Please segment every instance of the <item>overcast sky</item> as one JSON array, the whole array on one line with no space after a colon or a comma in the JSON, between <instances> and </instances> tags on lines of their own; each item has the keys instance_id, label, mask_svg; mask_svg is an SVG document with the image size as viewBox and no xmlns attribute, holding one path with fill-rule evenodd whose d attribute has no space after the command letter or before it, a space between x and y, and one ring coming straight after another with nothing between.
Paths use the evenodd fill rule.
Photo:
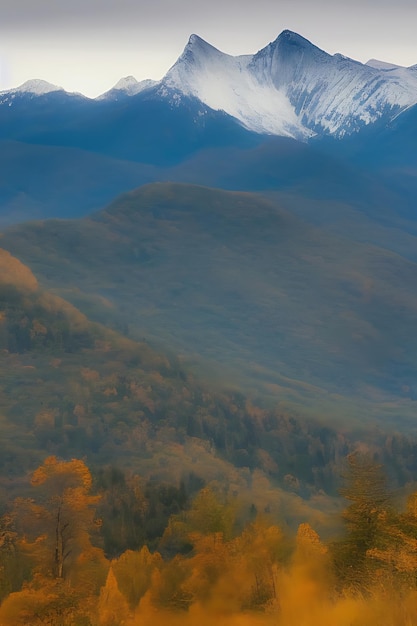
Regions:
<instances>
[{"instance_id":1,"label":"overcast sky","mask_svg":"<svg viewBox=\"0 0 417 626\"><path fill-rule=\"evenodd\" d=\"M406 66L417 64L417 0L288 0L148 0L6 0L0 0L0 90L16 86L31 78L41 78L72 91L79 91L90 96L96 96L113 86L122 76L133 75L139 80L145 78L159 79L177 59L192 33L196 33L224 52L235 55L255 52L273 40L285 29L294 30L331 54L338 52L364 62L372 57Z\"/></svg>"}]
</instances>

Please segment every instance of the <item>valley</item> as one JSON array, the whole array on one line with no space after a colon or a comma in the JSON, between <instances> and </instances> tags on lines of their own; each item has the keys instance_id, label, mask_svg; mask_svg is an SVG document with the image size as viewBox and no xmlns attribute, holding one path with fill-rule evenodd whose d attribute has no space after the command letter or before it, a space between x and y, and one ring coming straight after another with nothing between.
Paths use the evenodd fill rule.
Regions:
<instances>
[{"instance_id":1,"label":"valley","mask_svg":"<svg viewBox=\"0 0 417 626\"><path fill-rule=\"evenodd\" d=\"M416 572L417 388L417 221L415 200L417 189L417 66L403 67L374 60L364 63L324 51L297 33L287 30L254 54L230 56L193 34L178 59L160 80L137 81L129 75L95 100L36 79L0 94L0 625L103 626L166 623L283 624L377 624L383 614L393 626L413 623ZM304 593L312 612L309 619L298 603Z\"/></svg>"}]
</instances>

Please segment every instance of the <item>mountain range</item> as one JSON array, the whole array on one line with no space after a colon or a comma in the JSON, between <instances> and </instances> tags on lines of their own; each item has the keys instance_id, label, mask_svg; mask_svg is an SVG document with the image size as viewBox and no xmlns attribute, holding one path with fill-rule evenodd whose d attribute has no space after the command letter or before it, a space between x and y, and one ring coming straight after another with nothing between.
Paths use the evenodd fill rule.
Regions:
<instances>
[{"instance_id":1,"label":"mountain range","mask_svg":"<svg viewBox=\"0 0 417 626\"><path fill-rule=\"evenodd\" d=\"M340 54L330 55L296 33L285 30L272 42L255 54L235 57L223 53L196 35L191 36L181 56L160 81L146 80L138 82L131 76L122 79L108 92L99 97L95 101L110 101L152 90L154 97L167 100L173 106L179 106L183 97L195 98L202 104L216 111L223 111L237 120L246 128L257 133L292 137L303 140L316 136L331 135L342 137L357 131L363 127L380 121L387 123L417 103L417 65L406 68L372 60L363 64ZM63 89L40 80L32 80L9 92L2 92L0 103L10 107L16 105L21 97L45 96L52 93L64 95ZM205 115L205 111L200 110L198 115Z\"/></svg>"},{"instance_id":2,"label":"mountain range","mask_svg":"<svg viewBox=\"0 0 417 626\"><path fill-rule=\"evenodd\" d=\"M245 190L302 188L310 197L325 192L333 198L357 202L349 171L361 169L359 187L380 187L384 205L409 216L413 211L416 183L417 153L414 149L417 108L417 69L394 66L373 60L363 64L338 54L330 56L296 33L284 30L277 39L255 54L233 57L223 53L193 34L179 59L160 81L147 80L138 82L132 77L123 78L108 92L93 100L39 80L32 80L15 89L0 93L0 224L44 217L81 215L100 208L116 195L145 183L169 180ZM279 165L267 175L247 177L245 167L254 152L271 153L271 145ZM311 172L320 169L321 181L312 180ZM300 161L291 160L295 150L303 154ZM329 185L323 184L323 173L329 169Z\"/></svg>"},{"instance_id":3,"label":"mountain range","mask_svg":"<svg viewBox=\"0 0 417 626\"><path fill-rule=\"evenodd\" d=\"M296 33L286 30L257 54L234 57L222 53L196 35L191 36L180 58L160 81L121 79L112 90L93 100L36 79L0 95L0 245L29 266L43 286L66 298L94 319L117 328L136 339L143 336L182 355L187 362L221 367L235 383L308 410L353 411L393 421L403 419L410 425L416 401L415 376L417 368L414 334L417 248L417 66L404 68L373 60L363 64L339 54L329 55Z\"/></svg>"}]
</instances>

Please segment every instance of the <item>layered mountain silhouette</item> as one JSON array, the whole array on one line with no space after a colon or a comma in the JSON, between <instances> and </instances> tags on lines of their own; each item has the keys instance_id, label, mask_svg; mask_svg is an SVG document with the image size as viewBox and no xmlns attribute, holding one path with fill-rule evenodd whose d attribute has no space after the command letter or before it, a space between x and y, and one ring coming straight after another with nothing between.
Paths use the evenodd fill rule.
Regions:
<instances>
[{"instance_id":1,"label":"layered mountain silhouette","mask_svg":"<svg viewBox=\"0 0 417 626\"><path fill-rule=\"evenodd\" d=\"M375 60L363 64L338 54L330 55L296 33L286 31L257 53L232 58L193 34L180 57L160 81L138 81L129 76L95 101L36 79L0 96L0 244L30 266L41 284L65 297L95 319L113 325L135 338L145 336L184 354L184 358L220 364L233 381L304 406L338 407L338 393L347 408L354 398L355 410L371 414L375 405L386 418L411 416L415 400L416 348L414 338L417 231L415 200L417 189L417 69L394 66ZM98 211L120 193L121 197L103 211Z\"/></svg>"},{"instance_id":2,"label":"layered mountain silhouette","mask_svg":"<svg viewBox=\"0 0 417 626\"><path fill-rule=\"evenodd\" d=\"M338 54L330 56L296 33L284 30L276 40L255 54L236 57L224 54L196 35L192 35L179 59L160 81L136 81L132 76L122 79L109 92L94 100L39 80L29 81L20 87L0 94L0 155L3 165L0 176L0 224L47 216L78 216L99 208L117 194L145 183L161 180L173 180L245 190L286 189L293 186L316 197L319 189L331 190L332 198L358 206L355 187L345 172L355 170L360 173L359 189L367 186L365 205L371 189L381 188L378 194L383 200L382 212L389 208L411 217L416 185L409 166L415 158L414 141L416 125L414 111L417 100L417 67L404 68L373 62L363 64ZM262 154L272 145L280 163L285 163L288 152L290 167L269 169L270 175L246 176L248 153L259 148ZM310 148L298 149L302 157L297 163L292 158L293 144L280 138L292 139ZM320 174L311 191L311 173L320 163ZM217 165L230 161L234 172L228 176L228 169ZM334 177L343 182L334 187ZM329 184L324 180L329 169Z\"/></svg>"},{"instance_id":3,"label":"layered mountain silhouette","mask_svg":"<svg viewBox=\"0 0 417 626\"><path fill-rule=\"evenodd\" d=\"M230 380L294 402L298 406L319 401L327 406L348 403L359 398L364 412L376 401L382 416L406 415L415 401L416 354L415 335L417 265L396 253L314 228L282 208L278 203L252 194L227 192L194 186L158 183L123 196L105 210L83 220L34 222L4 230L0 244L30 266L40 281L101 322L116 324L134 337L146 337L192 359L192 354L229 372Z\"/></svg>"},{"instance_id":4,"label":"layered mountain silhouette","mask_svg":"<svg viewBox=\"0 0 417 626\"><path fill-rule=\"evenodd\" d=\"M378 121L388 122L417 102L417 66L406 68L373 61L363 64L340 54L330 55L296 33L285 30L272 42L255 54L235 57L223 53L196 35L191 36L181 56L161 81L146 80L138 82L131 76L122 79L108 92L95 101L112 101L146 92L146 96L166 100L173 106L180 106L183 96L194 98L214 111L223 111L241 122L243 126L252 131L304 139L318 135L328 134L342 137ZM75 94L66 94L61 88L39 80L32 80L13 90L0 94L0 104L9 108L19 106L20 99L53 94L73 98ZM204 115L207 111L199 110L198 115Z\"/></svg>"}]
</instances>

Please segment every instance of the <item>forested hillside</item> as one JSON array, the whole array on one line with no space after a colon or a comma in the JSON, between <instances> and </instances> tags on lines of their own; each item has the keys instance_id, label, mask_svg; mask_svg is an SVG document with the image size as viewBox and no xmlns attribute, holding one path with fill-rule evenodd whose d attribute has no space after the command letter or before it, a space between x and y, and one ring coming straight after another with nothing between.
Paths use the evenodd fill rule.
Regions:
<instances>
[{"instance_id":1,"label":"forested hillside","mask_svg":"<svg viewBox=\"0 0 417 626\"><path fill-rule=\"evenodd\" d=\"M225 461L250 472L258 469L280 484L296 485L296 491L307 495L318 488L334 493L336 486L335 471L340 460L360 441L368 442L388 464L395 457L396 476L403 482L413 477L415 472L414 445L412 437L364 428L360 431L347 424L344 430L338 430L316 419L307 419L280 408L257 405L254 399L236 390L216 387L195 378L175 357L158 353L147 344L134 342L96 323L91 322L72 305L42 289L29 269L3 250L0 260L2 267L0 290L1 321L0 325L2 389L1 467L10 477L31 468L47 453L62 456L85 456L96 463L119 462L124 466L161 477L172 476L179 481L185 472L206 472L205 462L212 466L210 477L214 478L216 471L228 473L219 466ZM401 448L401 459L396 457Z\"/></svg>"},{"instance_id":2,"label":"forested hillside","mask_svg":"<svg viewBox=\"0 0 417 626\"><path fill-rule=\"evenodd\" d=\"M137 342L90 319L71 303L43 288L27 265L0 249L0 626L95 626L199 624L216 620L225 626L287 624L369 626L384 617L384 624L407 626L415 619L414 599L417 564L415 501L411 485L417 474L417 443L413 437L352 422L336 429L325 420L302 417L277 403L260 403L256 398L228 386L202 380L172 353L167 355L144 342ZM379 462L385 463L390 489ZM103 309L111 304L102 298Z\"/></svg>"}]
</instances>

